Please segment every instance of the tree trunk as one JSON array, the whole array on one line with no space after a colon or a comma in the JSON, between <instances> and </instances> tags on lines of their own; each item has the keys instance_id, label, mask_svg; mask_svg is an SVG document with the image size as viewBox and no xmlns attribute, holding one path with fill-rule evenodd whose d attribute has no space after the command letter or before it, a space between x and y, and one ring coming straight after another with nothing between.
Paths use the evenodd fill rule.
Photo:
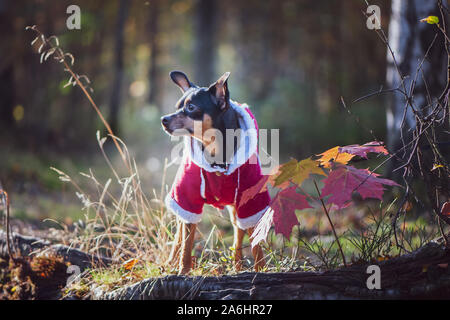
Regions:
<instances>
[{"instance_id":1,"label":"tree trunk","mask_svg":"<svg viewBox=\"0 0 450 320\"><path fill-rule=\"evenodd\" d=\"M7 41L2 43L0 48L1 50L2 61L0 63L0 98L1 96L0 105L0 129L7 129L13 127L14 123L13 113L13 109L15 101L14 92L15 94L14 85L14 71L13 69L14 53L7 47L11 44ZM0 29L6 35L10 35L14 33L13 26L13 22L10 15L8 14L8 10L12 4L11 1L0 0Z\"/></svg>"},{"instance_id":2,"label":"tree trunk","mask_svg":"<svg viewBox=\"0 0 450 320\"><path fill-rule=\"evenodd\" d=\"M115 45L114 66L114 79L111 98L110 107L109 123L114 134L118 134L119 125L118 121L120 105L121 105L121 90L123 79L123 72L124 64L123 60L124 46L124 30L126 19L128 13L129 7L129 0L120 0L116 33Z\"/></svg>"},{"instance_id":3,"label":"tree trunk","mask_svg":"<svg viewBox=\"0 0 450 320\"><path fill-rule=\"evenodd\" d=\"M410 0L412 1L392 0L391 18L389 29L389 43L394 53L399 70L404 78L404 84L408 94L412 83L416 79L412 103L415 109L426 115L430 110L428 106L430 97L437 97L446 85L446 56L443 36L439 35L434 45L429 52L426 60L422 66L422 71L416 76L419 66L435 36L438 32L437 27L418 21L431 15L440 16L437 1ZM396 92L388 106L387 113L387 144L391 152L397 151L412 139L412 132L416 125L416 120L409 106L406 110L407 102L403 94ZM403 90L400 76L390 52L388 52L387 81L388 88L395 88L399 87ZM393 162L390 171L399 165ZM398 155L402 158L402 152ZM429 93L428 97L427 88Z\"/></svg>"},{"instance_id":4,"label":"tree trunk","mask_svg":"<svg viewBox=\"0 0 450 320\"><path fill-rule=\"evenodd\" d=\"M206 86L215 80L215 65L217 37L217 25L221 23L217 13L217 4L216 0L197 0L194 12L196 12L195 21L195 30L194 39L195 37L194 60L195 68L193 82L201 86Z\"/></svg>"},{"instance_id":5,"label":"tree trunk","mask_svg":"<svg viewBox=\"0 0 450 320\"><path fill-rule=\"evenodd\" d=\"M149 38L149 42L151 50L150 62L149 77L149 103L158 106L159 110L161 108L159 81L160 73L160 68L158 63L158 59L160 52L159 44L157 40L159 28L158 27L158 19L160 12L159 8L160 4L159 0L155 0L151 2L151 6L149 16L149 21L148 30L150 34Z\"/></svg>"}]
</instances>

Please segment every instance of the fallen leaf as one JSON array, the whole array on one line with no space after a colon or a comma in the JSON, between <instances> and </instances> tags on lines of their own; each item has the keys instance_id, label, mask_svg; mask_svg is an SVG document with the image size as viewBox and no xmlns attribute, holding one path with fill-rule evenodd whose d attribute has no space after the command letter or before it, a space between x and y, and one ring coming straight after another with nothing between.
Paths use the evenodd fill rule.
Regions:
<instances>
[{"instance_id":1,"label":"fallen leaf","mask_svg":"<svg viewBox=\"0 0 450 320\"><path fill-rule=\"evenodd\" d=\"M124 262L122 265L123 266L125 270L130 271L135 265L138 261L138 259L133 258L131 259L130 259Z\"/></svg>"}]
</instances>

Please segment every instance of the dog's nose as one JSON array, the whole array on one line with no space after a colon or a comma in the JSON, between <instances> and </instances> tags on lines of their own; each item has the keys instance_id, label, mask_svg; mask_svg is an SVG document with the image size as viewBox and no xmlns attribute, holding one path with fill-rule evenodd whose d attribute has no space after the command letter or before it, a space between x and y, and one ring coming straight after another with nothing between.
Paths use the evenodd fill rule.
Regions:
<instances>
[{"instance_id":1,"label":"dog's nose","mask_svg":"<svg viewBox=\"0 0 450 320\"><path fill-rule=\"evenodd\" d=\"M169 123L169 117L167 116L163 116L162 118L161 116L161 121L164 126L167 126Z\"/></svg>"}]
</instances>

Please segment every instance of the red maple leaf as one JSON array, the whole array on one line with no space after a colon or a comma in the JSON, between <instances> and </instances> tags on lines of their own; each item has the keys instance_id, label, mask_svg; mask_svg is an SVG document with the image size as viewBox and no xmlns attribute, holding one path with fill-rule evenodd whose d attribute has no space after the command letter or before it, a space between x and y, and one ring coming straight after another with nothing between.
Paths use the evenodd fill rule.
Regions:
<instances>
[{"instance_id":1,"label":"red maple leaf","mask_svg":"<svg viewBox=\"0 0 450 320\"><path fill-rule=\"evenodd\" d=\"M339 153L346 153L359 156L367 159L367 153L373 152L374 153L382 153L386 155L389 153L383 145L383 142L373 141L362 145L350 145L342 147L339 147Z\"/></svg>"},{"instance_id":2,"label":"red maple leaf","mask_svg":"<svg viewBox=\"0 0 450 320\"><path fill-rule=\"evenodd\" d=\"M299 223L297 218L295 214L295 209L301 210L307 208L312 208L307 201L305 195L296 192L296 186L294 186L283 190L279 192L273 200L271 206L274 212L273 215L273 221L275 228L275 233L281 233L287 238L289 238L293 227Z\"/></svg>"},{"instance_id":3,"label":"red maple leaf","mask_svg":"<svg viewBox=\"0 0 450 320\"><path fill-rule=\"evenodd\" d=\"M340 209L346 207L351 200L352 194L353 192L357 192L361 195L363 199L369 198L373 198L381 200L384 192L383 185L398 186L398 184L393 181L388 179L378 178L378 174L372 172L367 169L357 169L351 166L338 166L336 169L332 170L327 178L323 180L325 185L322 190L322 197L330 196L326 203L335 204L339 210Z\"/></svg>"},{"instance_id":4,"label":"red maple leaf","mask_svg":"<svg viewBox=\"0 0 450 320\"><path fill-rule=\"evenodd\" d=\"M267 182L270 176L269 175L265 175L254 185L244 191L243 191L238 207L241 207L251 199L253 198L258 194L267 190Z\"/></svg>"}]
</instances>

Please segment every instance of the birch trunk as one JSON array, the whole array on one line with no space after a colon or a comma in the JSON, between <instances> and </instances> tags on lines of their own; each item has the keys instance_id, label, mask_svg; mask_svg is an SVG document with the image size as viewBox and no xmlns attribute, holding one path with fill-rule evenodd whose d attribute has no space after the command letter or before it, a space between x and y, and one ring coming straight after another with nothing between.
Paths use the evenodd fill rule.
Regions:
<instances>
[{"instance_id":1,"label":"birch trunk","mask_svg":"<svg viewBox=\"0 0 450 320\"><path fill-rule=\"evenodd\" d=\"M394 53L398 70L390 53L388 50L387 63L387 86L391 88L405 88L409 95L412 83L416 81L412 100L415 110L426 115L430 109L428 105L435 100L446 85L446 62L444 46L444 39L439 35L417 75L419 66L438 31L436 27L419 21L431 15L440 16L437 0L413 0L409 1L399 0L393 0L392 4L389 31L389 44ZM416 120L410 107L406 108L407 102L403 94L397 91L388 105L387 114L387 143L391 152L395 152L411 140L413 131L416 126ZM404 80L404 87L401 83L402 79L399 70Z\"/></svg>"}]
</instances>

